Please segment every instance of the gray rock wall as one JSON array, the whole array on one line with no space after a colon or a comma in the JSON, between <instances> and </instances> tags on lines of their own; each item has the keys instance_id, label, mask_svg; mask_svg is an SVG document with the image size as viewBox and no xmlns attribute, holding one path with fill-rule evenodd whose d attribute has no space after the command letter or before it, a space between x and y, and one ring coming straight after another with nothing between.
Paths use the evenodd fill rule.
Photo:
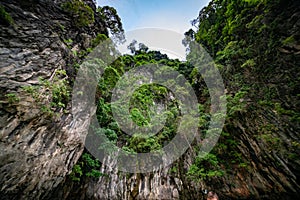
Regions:
<instances>
[{"instance_id":1,"label":"gray rock wall","mask_svg":"<svg viewBox=\"0 0 300 200\"><path fill-rule=\"evenodd\" d=\"M84 49L84 39L95 37L97 33L106 33L106 29L99 24L79 29L73 26L71 17L61 10L60 4L55 4L51 1L2 1L1 4L12 17L14 22L9 25L5 24L1 25L0 32L0 137L0 199L41 199L62 182L80 156L84 146L82 140L86 134L86 127L89 122L89 116L84 116L80 119L75 121L70 113L71 105L70 101L66 102L66 108L60 108L56 106L51 106L52 98L50 88L42 84L40 80L47 80L54 85L63 79L67 85L71 85L75 70L72 65L79 61L74 58L71 49L75 47L79 50ZM57 75L57 71L68 71L64 76ZM67 39L72 39L72 44L65 43ZM29 90L35 88L33 94L25 90Z\"/></svg>"},{"instance_id":2,"label":"gray rock wall","mask_svg":"<svg viewBox=\"0 0 300 200\"><path fill-rule=\"evenodd\" d=\"M90 115L85 115L80 119L74 120L70 112L72 106L70 101L65 102L66 108L53 107L49 110L42 109L51 103L52 99L51 93L47 87L41 83L40 78L54 82L63 79L71 86L75 75L74 64L81 61L73 55L72 50L83 50L88 47L91 39L98 33L107 34L107 30L98 18L92 26L80 28L74 26L71 17L61 9L60 4L63 0L56 1L36 0L26 1L6 0L1 2L7 12L11 14L14 23L10 25L1 24L0 33L0 180L0 199L202 199L201 190L205 188L216 191L222 199L296 199L299 192L299 158L292 159L287 156L295 140L299 145L299 125L284 117L280 117L276 112L269 109L250 110L246 113L240 113L239 117L231 122L231 127L227 127L227 131L232 133L239 142L239 151L249 162L249 169L239 169L232 165L232 169L226 176L199 183L193 183L186 178L187 171L193 160L193 153L191 149L175 163L177 171L171 173L170 167L148 174L124 174L114 170L114 159L105 160L109 167L102 165L101 170L105 175L98 179L86 178L78 183L72 182L67 176L83 151L84 146L81 139L85 137ZM272 136L280 138L282 142L280 151L272 150L269 144L253 136L262 130L258 128L267 123L276 125ZM299 55L298 45L294 47L287 47L279 49L282 53ZM38 88L34 94L24 90L24 86L28 88L33 86ZM282 103L286 102L290 103L288 94L284 95L285 88L282 93ZM298 22L292 26L298 27L299 12L290 15ZM59 70L66 70L66 75L56 75ZM291 73L299 73L294 69L289 69ZM289 78L277 76L281 81ZM69 44L68 39L74 41Z\"/></svg>"}]
</instances>

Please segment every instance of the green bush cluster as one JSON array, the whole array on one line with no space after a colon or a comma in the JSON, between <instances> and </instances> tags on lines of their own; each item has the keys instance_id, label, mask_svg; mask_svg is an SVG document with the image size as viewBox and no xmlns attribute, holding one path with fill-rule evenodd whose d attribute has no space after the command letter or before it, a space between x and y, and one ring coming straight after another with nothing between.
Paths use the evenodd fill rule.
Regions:
<instances>
[{"instance_id":1,"label":"green bush cluster","mask_svg":"<svg viewBox=\"0 0 300 200\"><path fill-rule=\"evenodd\" d=\"M190 167L187 174L189 179L196 181L196 182L201 181L205 181L209 180L213 177L216 177L223 176L225 172L224 171L220 169L219 162L216 155L211 153L207 153L206 155L200 154L204 152L199 152L199 153L195 159L193 164Z\"/></svg>"},{"instance_id":2,"label":"green bush cluster","mask_svg":"<svg viewBox=\"0 0 300 200\"><path fill-rule=\"evenodd\" d=\"M12 104L17 103L20 99L16 93L9 93L5 95L7 97L8 103Z\"/></svg>"},{"instance_id":3,"label":"green bush cluster","mask_svg":"<svg viewBox=\"0 0 300 200\"><path fill-rule=\"evenodd\" d=\"M104 34L97 34L97 36L91 41L91 45L93 48L100 44L102 42L108 39L106 35Z\"/></svg>"},{"instance_id":4,"label":"green bush cluster","mask_svg":"<svg viewBox=\"0 0 300 200\"><path fill-rule=\"evenodd\" d=\"M137 153L144 153L158 151L161 149L161 145L159 144L157 139L154 137L149 137L145 136L142 134L137 134L133 135L129 142L129 149L130 149Z\"/></svg>"},{"instance_id":5,"label":"green bush cluster","mask_svg":"<svg viewBox=\"0 0 300 200\"><path fill-rule=\"evenodd\" d=\"M48 80L40 78L39 82L41 83L39 85L31 86L33 85L21 87L23 88L21 89L26 93L33 97L36 102L41 108L42 111L50 116L54 116L56 108L57 109L65 109L69 100L70 94L70 88L68 82L66 78L66 71L64 70L56 70L51 80Z\"/></svg>"},{"instance_id":6,"label":"green bush cluster","mask_svg":"<svg viewBox=\"0 0 300 200\"><path fill-rule=\"evenodd\" d=\"M6 25L10 25L14 23L14 21L10 14L8 12L7 13L5 9L1 4L0 7L0 23Z\"/></svg>"},{"instance_id":7,"label":"green bush cluster","mask_svg":"<svg viewBox=\"0 0 300 200\"><path fill-rule=\"evenodd\" d=\"M87 26L93 23L94 23L95 19L94 18L94 12L91 7L90 7L80 0L74 0L63 3L62 6L61 4L62 9L71 14L73 18L75 21L75 25L78 27L82 27Z\"/></svg>"},{"instance_id":8,"label":"green bush cluster","mask_svg":"<svg viewBox=\"0 0 300 200\"><path fill-rule=\"evenodd\" d=\"M78 182L82 179L81 178L85 177L100 178L98 177L105 175L99 171L101 166L99 160L95 159L93 156L88 153L83 153L77 164L74 165L71 173L70 174L70 178L74 181Z\"/></svg>"},{"instance_id":9,"label":"green bush cluster","mask_svg":"<svg viewBox=\"0 0 300 200\"><path fill-rule=\"evenodd\" d=\"M105 135L108 140L115 145L117 144L126 152L134 153L141 152L150 152L157 151L172 139L176 134L180 113L179 104L176 99L170 98L171 91L170 91L165 87L158 84L143 84L133 92L129 100L130 107L128 111L120 110L120 107L114 107L116 103L110 103L111 99L111 93L116 84L125 72L140 65L141 63L148 64L169 64L171 68L176 69L180 68L183 73L188 74L190 70L189 67L184 66L179 60L170 60L158 51L144 51L136 50L135 55L126 55L119 58L109 66L106 67L102 76L99 81L98 86L97 96L99 96L96 103L98 105L97 110L97 117L102 129L97 131L101 135ZM119 109L118 113L124 113L135 125L151 130L157 122L165 120L165 126L155 135L150 137L145 136L141 133L136 133L131 137L126 136L127 134L122 132L115 121L112 112L112 107ZM121 84L130 86L137 81L135 77ZM110 146L109 142L104 142L102 148L107 150ZM165 67L161 67L161 72L156 73L167 73L169 69ZM96 40L101 40L106 38L100 35ZM158 113L157 106L164 107ZM178 92L184 92L181 88L177 88ZM142 44L141 47L147 49ZM155 120L153 121L153 116L155 116ZM121 91L126 94L125 90ZM111 126L112 123L116 126ZM183 77L178 77L179 79Z\"/></svg>"}]
</instances>

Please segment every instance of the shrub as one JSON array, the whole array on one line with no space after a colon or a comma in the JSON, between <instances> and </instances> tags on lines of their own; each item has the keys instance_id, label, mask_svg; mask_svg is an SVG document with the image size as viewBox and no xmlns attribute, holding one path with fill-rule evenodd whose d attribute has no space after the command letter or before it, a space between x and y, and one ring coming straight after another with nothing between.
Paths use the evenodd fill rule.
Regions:
<instances>
[{"instance_id":1,"label":"shrub","mask_svg":"<svg viewBox=\"0 0 300 200\"><path fill-rule=\"evenodd\" d=\"M98 45L103 41L105 41L108 37L104 34L98 34L91 42L92 47L96 47Z\"/></svg>"},{"instance_id":2,"label":"shrub","mask_svg":"<svg viewBox=\"0 0 300 200\"><path fill-rule=\"evenodd\" d=\"M96 159L91 155L88 153L84 153L79 160L77 164L74 165L72 171L70 175L70 178L74 181L79 182L83 176L87 177L100 178L98 177L105 175L100 172L100 161Z\"/></svg>"},{"instance_id":3,"label":"shrub","mask_svg":"<svg viewBox=\"0 0 300 200\"><path fill-rule=\"evenodd\" d=\"M9 13L7 13L2 5L0 5L0 24L9 25L13 24L14 22L14 21Z\"/></svg>"},{"instance_id":4,"label":"shrub","mask_svg":"<svg viewBox=\"0 0 300 200\"><path fill-rule=\"evenodd\" d=\"M190 167L187 174L189 178L195 181L208 180L212 178L213 177L217 177L222 176L224 175L224 171L220 168L218 159L215 154L210 153L206 154L203 158L199 152L199 155L195 158L194 162Z\"/></svg>"},{"instance_id":5,"label":"shrub","mask_svg":"<svg viewBox=\"0 0 300 200\"><path fill-rule=\"evenodd\" d=\"M20 100L18 96L14 93L9 93L5 95L7 97L8 101L8 103L12 104L18 102Z\"/></svg>"},{"instance_id":6,"label":"shrub","mask_svg":"<svg viewBox=\"0 0 300 200\"><path fill-rule=\"evenodd\" d=\"M159 151L161 148L161 146L155 138L151 137L144 136L143 134L134 134L132 138L130 139L129 143L129 148L133 150L134 152L139 153L145 153Z\"/></svg>"},{"instance_id":7,"label":"shrub","mask_svg":"<svg viewBox=\"0 0 300 200\"><path fill-rule=\"evenodd\" d=\"M66 12L70 13L75 20L75 25L78 27L82 27L87 26L93 23L94 23L95 19L94 18L94 11L87 5L83 2L79 0L75 0L67 2L66 2L62 4L62 10L63 8Z\"/></svg>"}]
</instances>

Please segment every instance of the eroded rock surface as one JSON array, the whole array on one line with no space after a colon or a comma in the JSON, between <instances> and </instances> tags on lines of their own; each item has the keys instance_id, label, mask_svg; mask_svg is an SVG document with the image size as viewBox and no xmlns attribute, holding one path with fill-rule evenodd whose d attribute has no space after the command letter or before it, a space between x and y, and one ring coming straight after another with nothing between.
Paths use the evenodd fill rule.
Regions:
<instances>
[{"instance_id":1,"label":"eroded rock surface","mask_svg":"<svg viewBox=\"0 0 300 200\"><path fill-rule=\"evenodd\" d=\"M90 118L89 111L79 119L73 119L71 112L72 105L69 100L64 102L65 108L55 106L45 110L44 106L50 104L52 97L46 86L41 83L41 78L54 83L55 77L66 80L70 87L75 76L73 65L79 62L72 51L78 51L87 49L91 40L99 33L108 34L101 19L95 19L95 23L89 26L79 28L73 25L72 17L62 10L60 5L64 0L51 1L43 0L18 1L13 0L0 1L7 12L12 16L14 23L1 25L0 34L0 184L0 199L202 199L201 190L206 188L217 192L222 199L297 199L300 193L299 180L300 175L299 168L299 144L299 121L292 121L288 115L280 115L277 110L262 107L250 106L256 105L255 98L247 100L249 107L230 122L230 126L225 127L225 131L231 132L238 143L239 153L248 161L247 168L239 168L234 164L229 164L232 169L224 176L197 183L188 180L186 174L195 157L191 149L170 167L152 173L146 174L124 174L115 170L115 162L113 158L108 158L100 170L105 175L98 179L92 178L85 178L78 182L74 182L67 176L81 155L85 145L81 139L85 137ZM291 66L282 59L282 66L273 71L269 77L258 77L255 73L246 71L245 76L259 83L261 87L274 87L281 97L277 102L292 110L299 110L299 98L295 98L297 91L290 91L289 86L290 80L299 77L299 67L295 67L299 60L299 43L295 43L278 47L278 55L285 59L285 55L293 56L294 62ZM286 31L299 39L300 12L294 4L289 5L285 16L280 30ZM255 137L261 132L272 134L270 138ZM86 1L94 10L95 6L92 1ZM61 70L66 70L66 75L57 75ZM277 144L272 138L279 138L281 142ZM176 165L176 171L171 170ZM226 78L231 79L229 73ZM272 145L277 145L274 149Z\"/></svg>"},{"instance_id":2,"label":"eroded rock surface","mask_svg":"<svg viewBox=\"0 0 300 200\"><path fill-rule=\"evenodd\" d=\"M71 105L69 100L65 102L65 108L53 107L49 110L42 109L52 102L51 91L41 83L41 79L47 80L56 85L53 77L57 76L58 80L62 78L70 85L75 73L72 65L76 62L70 49L75 46L80 50L84 50L84 39L94 37L99 33L108 33L101 22L97 22L89 27L77 28L72 23L72 18L61 9L60 2L46 1L1 1L1 4L13 19L13 25L1 24L0 33L0 89L1 93L0 110L0 199L41 199L48 194L51 189L57 187L71 170L74 164L80 156L84 146L82 140L86 134L86 128L89 122L89 115L75 121L70 113ZM64 70L68 72L64 75L59 77L56 73ZM66 40L73 40L72 44L68 44Z\"/></svg>"}]
</instances>

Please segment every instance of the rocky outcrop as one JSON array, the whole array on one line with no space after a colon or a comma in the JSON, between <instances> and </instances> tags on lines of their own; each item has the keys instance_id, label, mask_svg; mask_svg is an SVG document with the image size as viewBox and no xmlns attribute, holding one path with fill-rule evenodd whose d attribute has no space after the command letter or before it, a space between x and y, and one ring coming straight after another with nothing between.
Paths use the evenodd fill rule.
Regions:
<instances>
[{"instance_id":1,"label":"rocky outcrop","mask_svg":"<svg viewBox=\"0 0 300 200\"><path fill-rule=\"evenodd\" d=\"M105 165L101 166L101 171L104 175L98 179L90 178L83 179L80 183L75 183L67 179L66 181L53 191L55 199L126 199L182 199L183 196L179 194L183 189L183 184L180 177L175 177L170 171L169 167L151 173L139 174L132 174L119 172L116 170L114 158L107 158ZM68 191L67 193L63 193L62 191ZM53 196L48 198L53 200Z\"/></svg>"},{"instance_id":2,"label":"rocky outcrop","mask_svg":"<svg viewBox=\"0 0 300 200\"><path fill-rule=\"evenodd\" d=\"M291 119L292 114L286 110L299 111L299 93L291 88L297 88L298 81L290 81L298 78L299 44L295 41L278 46L277 56L282 58L280 66L269 71L265 77L261 78L258 72L244 70L244 77L258 83L260 87L274 89L279 97L275 108L266 107L263 103L258 105L256 96L261 95L255 87L252 98L243 100L247 105L244 111L239 111L234 119L230 119L224 131L229 132L237 143L238 152L242 159L247 161L247 166L241 167L228 161L229 169L226 175L195 183L187 178L187 172L195 157L193 149L188 150L180 159L170 166L152 173L140 174L126 174L115 170L115 162L113 158L107 159L100 169L103 175L99 178L85 177L75 183L68 175L81 155L84 148L83 140L90 120L89 111L79 119L75 120L70 112L72 107L69 97L73 80L75 76L75 66L82 61L76 56L76 52L85 51L90 45L91 40L99 33L108 34L105 23L95 16L95 22L87 26L77 27L72 17L62 9L61 4L66 0L33 0L27 1L5 0L0 3L14 21L1 21L0 38L0 184L0 199L202 199L201 189L215 190L222 199L298 199L300 194L299 179L299 119ZM283 18L279 30L288 30L288 34L279 31L278 34L287 36L292 35L299 40L299 9L290 3L284 16L274 15L274 19ZM58 88L62 93L59 99L54 96L53 88ZM95 4L89 0L86 3L95 11ZM230 72L224 77L228 80L232 78Z\"/></svg>"},{"instance_id":3,"label":"rocky outcrop","mask_svg":"<svg viewBox=\"0 0 300 200\"><path fill-rule=\"evenodd\" d=\"M57 187L72 168L74 164L80 156L84 146L81 138L86 135L86 126L90 120L88 116L75 121L70 112L71 105L69 100L61 100L65 106L49 105L56 101L53 96L54 86L67 87L71 85L75 71L73 65L81 60L76 59L71 50L85 50L87 43L99 33L108 34L105 26L96 19L94 24L80 28L74 26L72 17L62 10L60 4L52 1L41 0L21 1L7 1L1 1L1 5L14 21L6 24L1 18L0 39L0 89L1 93L0 104L0 199L41 199L48 194L51 189ZM70 96L71 90L67 89L64 97ZM41 79L49 82L50 86L42 83ZM66 85L61 85L62 81Z\"/></svg>"}]
</instances>

